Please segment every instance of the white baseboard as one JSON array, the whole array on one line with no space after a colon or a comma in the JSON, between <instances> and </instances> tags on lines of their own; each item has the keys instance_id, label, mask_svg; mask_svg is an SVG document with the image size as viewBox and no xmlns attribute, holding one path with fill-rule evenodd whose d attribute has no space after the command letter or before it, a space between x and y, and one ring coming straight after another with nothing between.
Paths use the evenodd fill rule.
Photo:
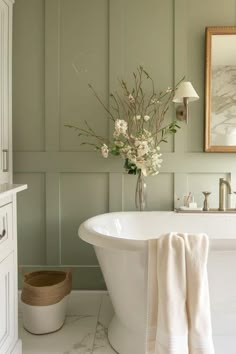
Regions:
<instances>
[{"instance_id":1,"label":"white baseboard","mask_svg":"<svg viewBox=\"0 0 236 354\"><path fill-rule=\"evenodd\" d=\"M104 290L100 291L88 290L74 290L70 292L67 310L67 315L86 315L97 316L101 303L103 295L107 295L109 293L108 292ZM21 291L18 292L19 306L19 315L21 316L22 311L21 306Z\"/></svg>"}]
</instances>

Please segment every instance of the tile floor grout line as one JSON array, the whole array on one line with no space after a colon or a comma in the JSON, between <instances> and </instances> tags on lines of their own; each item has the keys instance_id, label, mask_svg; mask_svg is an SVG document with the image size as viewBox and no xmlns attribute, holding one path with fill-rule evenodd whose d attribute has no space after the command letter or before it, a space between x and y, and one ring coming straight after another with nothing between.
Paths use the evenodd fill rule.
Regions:
<instances>
[{"instance_id":1,"label":"tile floor grout line","mask_svg":"<svg viewBox=\"0 0 236 354\"><path fill-rule=\"evenodd\" d=\"M97 319L96 323L95 334L93 340L92 346L92 350L90 354L93 354L94 348L96 337L98 327L99 323L99 318L101 310L103 300L103 296L102 294L99 307L97 315Z\"/></svg>"}]
</instances>

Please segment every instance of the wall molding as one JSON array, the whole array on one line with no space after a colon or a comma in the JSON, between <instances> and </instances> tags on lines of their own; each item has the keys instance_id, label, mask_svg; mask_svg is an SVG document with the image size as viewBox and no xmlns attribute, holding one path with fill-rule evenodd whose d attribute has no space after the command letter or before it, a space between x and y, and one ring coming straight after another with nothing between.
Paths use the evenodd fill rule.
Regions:
<instances>
[{"instance_id":1,"label":"wall molding","mask_svg":"<svg viewBox=\"0 0 236 354\"><path fill-rule=\"evenodd\" d=\"M97 152L59 152L49 151L47 152L14 152L14 173L38 173L42 172L49 173L87 172L96 173L108 172L113 173L124 173L123 164L124 162L119 158L111 157L107 159L102 158ZM162 154L163 162L159 173L227 173L236 172L235 155L231 153L222 154L214 153L200 153L196 152L182 153L183 152L167 153L163 152Z\"/></svg>"}]
</instances>

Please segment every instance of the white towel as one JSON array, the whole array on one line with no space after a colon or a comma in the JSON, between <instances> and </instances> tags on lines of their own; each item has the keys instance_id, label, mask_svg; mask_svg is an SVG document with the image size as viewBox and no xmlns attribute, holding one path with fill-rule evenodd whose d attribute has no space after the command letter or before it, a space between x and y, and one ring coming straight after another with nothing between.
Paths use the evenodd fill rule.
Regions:
<instances>
[{"instance_id":1,"label":"white towel","mask_svg":"<svg viewBox=\"0 0 236 354\"><path fill-rule=\"evenodd\" d=\"M192 235L172 233L155 240L149 240L148 289L148 306L147 331L146 354L214 354L214 349L212 339L212 335L210 311L207 274L208 238L205 234Z\"/></svg>"}]
</instances>

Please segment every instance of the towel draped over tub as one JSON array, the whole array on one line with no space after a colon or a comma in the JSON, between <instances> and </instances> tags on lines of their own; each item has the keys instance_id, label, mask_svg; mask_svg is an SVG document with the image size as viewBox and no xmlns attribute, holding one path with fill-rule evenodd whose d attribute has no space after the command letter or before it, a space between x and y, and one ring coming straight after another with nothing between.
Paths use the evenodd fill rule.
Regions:
<instances>
[{"instance_id":1,"label":"towel draped over tub","mask_svg":"<svg viewBox=\"0 0 236 354\"><path fill-rule=\"evenodd\" d=\"M214 354L214 348L212 340L212 333L210 309L207 272L207 263L209 244L207 235L203 234L185 234L171 233L162 236L158 239L148 241L149 252L148 277L148 308L146 346L146 354Z\"/></svg>"}]
</instances>

